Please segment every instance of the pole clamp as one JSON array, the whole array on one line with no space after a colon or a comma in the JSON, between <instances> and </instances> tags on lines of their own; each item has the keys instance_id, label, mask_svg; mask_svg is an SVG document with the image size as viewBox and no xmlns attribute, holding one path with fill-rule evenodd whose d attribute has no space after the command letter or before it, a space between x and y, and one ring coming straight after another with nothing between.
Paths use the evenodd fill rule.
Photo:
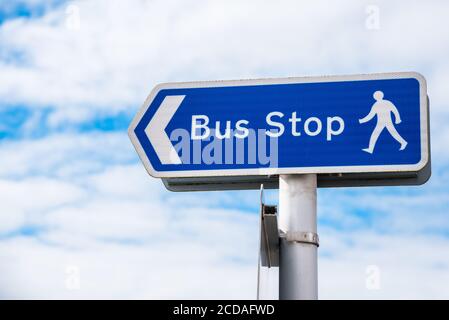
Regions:
<instances>
[{"instance_id":1,"label":"pole clamp","mask_svg":"<svg viewBox=\"0 0 449 320\"><path fill-rule=\"evenodd\" d=\"M315 246L319 247L319 237L317 233L309 232L293 231L283 232L285 231L280 231L280 237L286 239L287 242L292 242L310 244L317 245Z\"/></svg>"}]
</instances>

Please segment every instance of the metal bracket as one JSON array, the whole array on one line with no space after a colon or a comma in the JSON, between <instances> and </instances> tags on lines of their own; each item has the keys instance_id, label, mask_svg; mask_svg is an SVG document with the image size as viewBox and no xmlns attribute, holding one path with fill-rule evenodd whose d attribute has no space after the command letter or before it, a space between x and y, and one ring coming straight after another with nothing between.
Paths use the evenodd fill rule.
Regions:
<instances>
[{"instance_id":1,"label":"metal bracket","mask_svg":"<svg viewBox=\"0 0 449 320\"><path fill-rule=\"evenodd\" d=\"M277 217L277 206L273 205L265 205L263 197L263 185L261 188L261 196L260 235L260 262L263 267L275 267L279 266L279 235Z\"/></svg>"},{"instance_id":2,"label":"metal bracket","mask_svg":"<svg viewBox=\"0 0 449 320\"><path fill-rule=\"evenodd\" d=\"M277 212L277 206L273 205L265 205L263 197L263 184L261 190L261 195L260 236L260 264L264 267L279 267L279 255L280 239L285 240L288 242L311 244L319 247L319 238L318 234L311 232L285 232L278 229Z\"/></svg>"},{"instance_id":3,"label":"metal bracket","mask_svg":"<svg viewBox=\"0 0 449 320\"><path fill-rule=\"evenodd\" d=\"M317 245L315 246L319 247L319 238L318 234L311 232L292 232L294 231L286 232L280 231L280 237L284 239L288 242L292 242L310 244Z\"/></svg>"},{"instance_id":4,"label":"metal bracket","mask_svg":"<svg viewBox=\"0 0 449 320\"><path fill-rule=\"evenodd\" d=\"M279 237L277 219L277 207L269 205L262 205L261 238L261 262L262 266L272 267L279 266Z\"/></svg>"}]
</instances>

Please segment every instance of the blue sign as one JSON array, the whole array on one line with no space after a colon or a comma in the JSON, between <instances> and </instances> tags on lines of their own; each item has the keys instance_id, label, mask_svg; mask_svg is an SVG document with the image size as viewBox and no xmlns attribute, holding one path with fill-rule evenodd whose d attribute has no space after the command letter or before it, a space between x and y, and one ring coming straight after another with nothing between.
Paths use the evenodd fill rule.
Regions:
<instances>
[{"instance_id":1,"label":"blue sign","mask_svg":"<svg viewBox=\"0 0 449 320\"><path fill-rule=\"evenodd\" d=\"M162 178L177 177L265 175L303 173L339 173L406 172L419 171L428 162L428 116L426 84L425 79L418 73L405 72L388 74L226 81L159 84L151 93L129 128L129 135L148 172L153 176Z\"/></svg>"}]
</instances>

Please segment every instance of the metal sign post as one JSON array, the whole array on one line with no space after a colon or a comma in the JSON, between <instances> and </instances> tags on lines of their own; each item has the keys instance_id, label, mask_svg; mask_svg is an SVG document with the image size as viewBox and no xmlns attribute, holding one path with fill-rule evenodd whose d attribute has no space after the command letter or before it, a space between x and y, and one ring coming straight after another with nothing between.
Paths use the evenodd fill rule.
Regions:
<instances>
[{"instance_id":1,"label":"metal sign post","mask_svg":"<svg viewBox=\"0 0 449 320\"><path fill-rule=\"evenodd\" d=\"M279 183L279 226L281 231L280 252L279 283L279 298L284 300L301 299L318 299L317 276L317 249L318 245L317 224L317 199L316 195L317 185L317 179L315 174L308 174L306 175L281 175Z\"/></svg>"}]
</instances>

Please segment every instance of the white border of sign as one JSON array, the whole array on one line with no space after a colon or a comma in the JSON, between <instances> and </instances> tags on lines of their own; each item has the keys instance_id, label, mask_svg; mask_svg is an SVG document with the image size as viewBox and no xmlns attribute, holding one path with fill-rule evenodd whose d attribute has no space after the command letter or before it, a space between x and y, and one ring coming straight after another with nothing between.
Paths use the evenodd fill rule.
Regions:
<instances>
[{"instance_id":1,"label":"white border of sign","mask_svg":"<svg viewBox=\"0 0 449 320\"><path fill-rule=\"evenodd\" d=\"M428 142L428 128L427 86L425 78L420 74L416 72L396 72L394 73L386 73L332 76L275 78L267 79L241 80L205 81L191 82L163 83L156 86L149 95L128 128L128 135L147 171L150 175L156 178L165 178L229 176L264 175L322 173L359 173L382 172L413 172L418 171L424 167L428 161L429 157ZM203 170L169 171L156 171L152 166L135 134L134 130L158 92L164 89L191 88L246 86L278 84L309 83L354 81L363 80L405 79L407 78L414 78L419 82L420 90L420 115L421 159L418 163L411 165L383 165L363 166L309 167L304 168L300 167L278 168L243 169Z\"/></svg>"}]
</instances>

